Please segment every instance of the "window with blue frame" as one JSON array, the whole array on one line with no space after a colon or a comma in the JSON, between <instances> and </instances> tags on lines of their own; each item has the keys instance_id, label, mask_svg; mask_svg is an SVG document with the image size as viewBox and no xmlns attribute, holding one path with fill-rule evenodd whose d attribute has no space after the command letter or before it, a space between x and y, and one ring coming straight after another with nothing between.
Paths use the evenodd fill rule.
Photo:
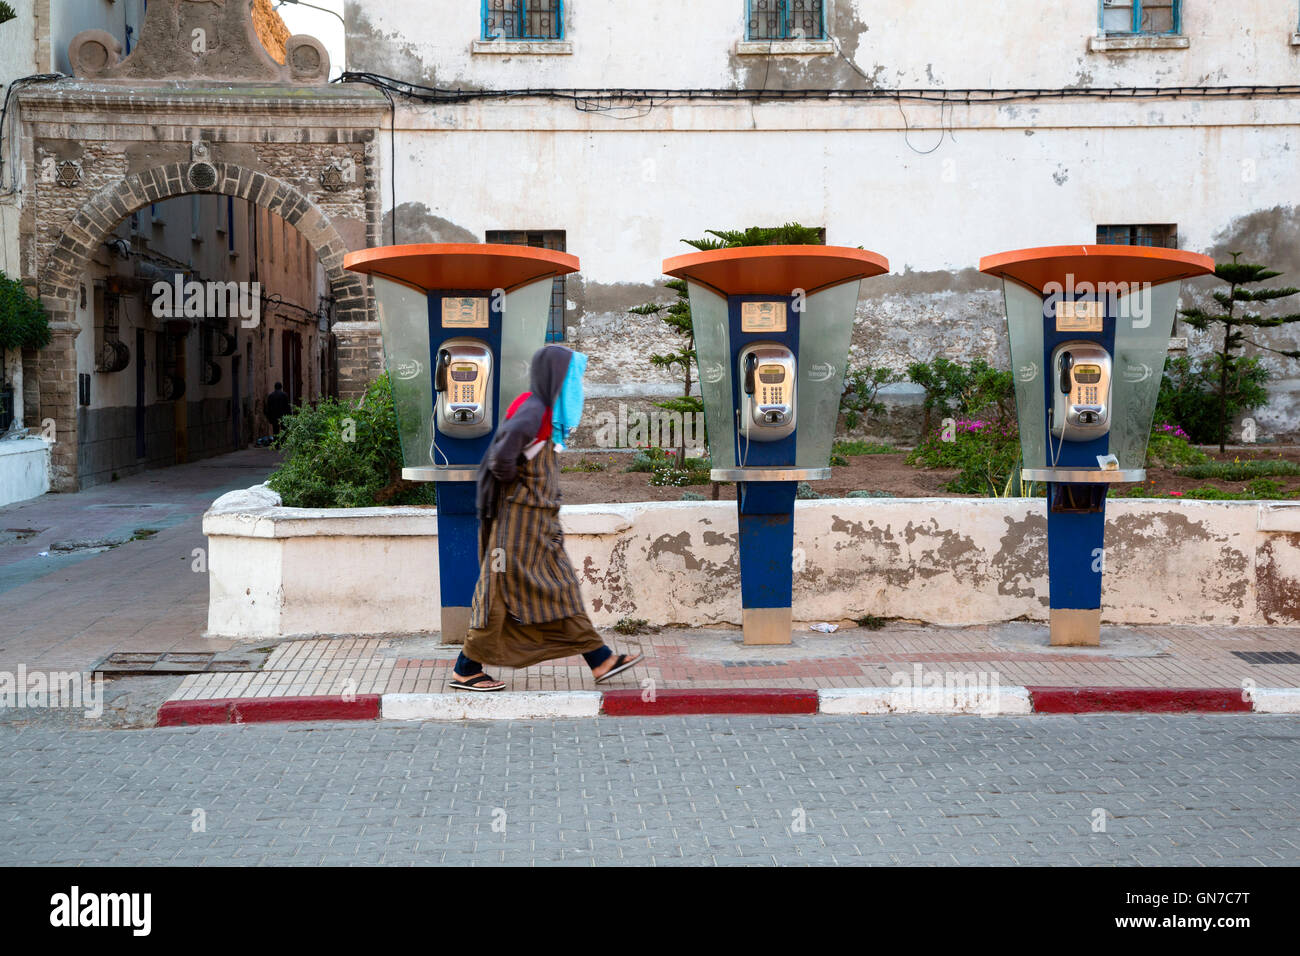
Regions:
<instances>
[{"instance_id":1,"label":"window with blue frame","mask_svg":"<svg viewBox=\"0 0 1300 956\"><path fill-rule=\"evenodd\" d=\"M1140 35L1168 35L1181 33L1181 10L1182 0L1099 0L1100 25L1104 34L1111 36Z\"/></svg>"},{"instance_id":2,"label":"window with blue frame","mask_svg":"<svg viewBox=\"0 0 1300 956\"><path fill-rule=\"evenodd\" d=\"M563 5L562 0L482 0L483 40L505 39L510 40L560 40L564 39Z\"/></svg>"},{"instance_id":3,"label":"window with blue frame","mask_svg":"<svg viewBox=\"0 0 1300 956\"><path fill-rule=\"evenodd\" d=\"M776 40L799 39L820 40L826 38L824 7L824 0L747 0L746 40Z\"/></svg>"}]
</instances>

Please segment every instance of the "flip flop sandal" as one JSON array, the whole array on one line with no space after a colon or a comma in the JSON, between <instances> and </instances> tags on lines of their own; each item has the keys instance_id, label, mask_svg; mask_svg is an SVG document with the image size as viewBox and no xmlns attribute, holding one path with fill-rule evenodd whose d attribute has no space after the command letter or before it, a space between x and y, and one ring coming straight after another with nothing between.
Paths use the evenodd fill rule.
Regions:
<instances>
[{"instance_id":1,"label":"flip flop sandal","mask_svg":"<svg viewBox=\"0 0 1300 956\"><path fill-rule=\"evenodd\" d=\"M458 690L482 692L494 692L504 690L504 685L488 687L478 686L484 683L495 683L494 679L484 673L465 680L454 679L449 682L449 686Z\"/></svg>"},{"instance_id":2,"label":"flip flop sandal","mask_svg":"<svg viewBox=\"0 0 1300 956\"><path fill-rule=\"evenodd\" d=\"M595 678L594 682L598 684L603 682L622 672L627 670L639 663L642 662L644 655L638 655L634 658L630 658L626 655L620 654L616 660L615 665L607 672L599 677Z\"/></svg>"}]
</instances>

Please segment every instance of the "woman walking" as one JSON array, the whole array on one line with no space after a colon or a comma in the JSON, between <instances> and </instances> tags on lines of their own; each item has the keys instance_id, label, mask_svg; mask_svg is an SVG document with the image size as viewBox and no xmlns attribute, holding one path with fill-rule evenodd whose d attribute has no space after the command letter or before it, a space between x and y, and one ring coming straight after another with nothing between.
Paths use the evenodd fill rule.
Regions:
<instances>
[{"instance_id":1,"label":"woman walking","mask_svg":"<svg viewBox=\"0 0 1300 956\"><path fill-rule=\"evenodd\" d=\"M581 653L598 684L642 661L642 655L616 654L602 641L583 609L578 579L565 551L559 517L559 472L554 445L561 445L580 419L586 356L558 345L548 345L533 355L530 371L530 390L511 404L477 472L480 574L473 599L469 633L449 686L456 689L481 692L502 690L505 685L483 672L483 664L520 668Z\"/></svg>"}]
</instances>

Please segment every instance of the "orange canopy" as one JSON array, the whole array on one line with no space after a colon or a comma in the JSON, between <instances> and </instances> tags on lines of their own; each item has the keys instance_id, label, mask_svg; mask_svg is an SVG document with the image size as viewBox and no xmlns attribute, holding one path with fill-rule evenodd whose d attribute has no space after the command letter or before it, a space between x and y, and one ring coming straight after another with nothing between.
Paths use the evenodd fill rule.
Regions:
<instances>
[{"instance_id":1,"label":"orange canopy","mask_svg":"<svg viewBox=\"0 0 1300 956\"><path fill-rule=\"evenodd\" d=\"M1211 257L1183 250L1140 246L1114 245L1072 245L1041 247L1011 251L983 257L978 265L981 272L1010 279L1041 293L1049 283L1067 284L1067 276L1071 276L1074 285L1122 282L1159 284L1214 272L1214 262Z\"/></svg>"},{"instance_id":2,"label":"orange canopy","mask_svg":"<svg viewBox=\"0 0 1300 956\"><path fill-rule=\"evenodd\" d=\"M665 274L708 286L723 295L791 295L794 289L801 289L810 294L847 282L887 273L890 266L885 258L874 252L846 247L803 245L791 245L730 248L692 253L665 259L662 268Z\"/></svg>"},{"instance_id":3,"label":"orange canopy","mask_svg":"<svg viewBox=\"0 0 1300 956\"><path fill-rule=\"evenodd\" d=\"M535 281L579 271L579 258L562 252L525 246L498 244L457 243L453 244L411 244L364 249L345 255L344 264L347 269L368 275L384 277L426 291L445 289L463 290L514 289Z\"/></svg>"}]
</instances>

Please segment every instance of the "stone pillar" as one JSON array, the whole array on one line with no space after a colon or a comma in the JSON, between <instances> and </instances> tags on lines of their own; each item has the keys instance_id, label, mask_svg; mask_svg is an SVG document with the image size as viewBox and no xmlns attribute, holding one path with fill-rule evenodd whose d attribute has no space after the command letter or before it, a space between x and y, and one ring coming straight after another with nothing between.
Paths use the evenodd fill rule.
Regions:
<instances>
[{"instance_id":1,"label":"stone pillar","mask_svg":"<svg viewBox=\"0 0 1300 956\"><path fill-rule=\"evenodd\" d=\"M65 321L51 321L51 342L37 352L37 386L38 406L34 420L26 423L40 428L47 419L53 419L55 430L55 443L51 451L51 488L56 491L76 491L78 483L77 384L77 362L75 342L79 329Z\"/></svg>"},{"instance_id":2,"label":"stone pillar","mask_svg":"<svg viewBox=\"0 0 1300 956\"><path fill-rule=\"evenodd\" d=\"M367 388L383 371L383 359L379 324L375 321L344 321L335 323L332 329L337 344L338 390L340 399L353 399L361 397Z\"/></svg>"}]
</instances>

